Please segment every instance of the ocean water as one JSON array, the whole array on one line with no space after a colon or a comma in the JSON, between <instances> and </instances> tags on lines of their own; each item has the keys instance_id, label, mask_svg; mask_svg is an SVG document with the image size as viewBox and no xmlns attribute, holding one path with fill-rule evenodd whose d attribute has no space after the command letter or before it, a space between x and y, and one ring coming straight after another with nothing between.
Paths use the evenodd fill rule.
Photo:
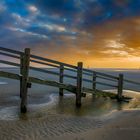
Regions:
<instances>
[{"instance_id":1,"label":"ocean water","mask_svg":"<svg viewBox=\"0 0 140 140\"><path fill-rule=\"evenodd\" d=\"M101 72L112 75L117 76L121 73L124 74L124 78L127 79L129 79L140 83L140 70L136 69L93 69L96 71ZM52 76L54 75L44 73L31 70L30 69L30 74L28 75L43 79L45 79L59 81L59 76ZM12 89L13 89L13 85L18 86L19 82L15 80L8 79L0 77L0 85L8 85L8 88L11 89L12 86ZM43 92L43 90L52 92L57 91L56 88L52 87L51 88L49 87L46 88L46 85L44 88L39 84L36 89L36 84L33 84L33 91L36 92ZM125 82L124 83L124 89L128 90L137 91L139 92L140 90L140 86L138 85L133 84ZM76 80L74 79L64 77L64 83L66 83L74 85L76 84ZM0 68L0 70L2 70L15 73L19 73L19 69L13 68ZM114 85L117 85L117 82L113 82L106 80L102 80L104 79L97 78L97 81ZM97 84L97 89L105 90L114 89L111 87L105 86ZM71 75L72 76L76 76L76 74L77 73L66 70L65 69L65 74ZM83 82L83 86L91 88L92 84L87 82ZM84 78L91 80L92 80L92 78L91 76L83 75L83 79ZM59 69L47 69L51 71L59 72ZM11 90L9 91L11 92L14 90ZM35 91L34 90L35 87Z\"/></svg>"},{"instance_id":2,"label":"ocean water","mask_svg":"<svg viewBox=\"0 0 140 140\"><path fill-rule=\"evenodd\" d=\"M64 101L59 99L58 92L59 94L59 90L58 88L42 85L34 84L33 82L32 87L33 88L28 89L28 98L29 112L33 112L32 111L37 109L38 108L43 108L53 103L53 107L56 112L67 114L76 115L74 110L75 106L75 95L72 93L65 91L64 90L65 97ZM19 113L19 107L20 103L19 90L20 85L19 81L0 77L0 119L5 118L11 119L16 118ZM126 107L125 103L121 105L116 102L110 100L98 99L98 98L94 100L97 100L93 102L91 94L87 94L87 95L86 99L85 97L82 102L85 106L83 106L81 111L80 114L83 114L83 112L87 112L84 114L94 114L94 116L115 110ZM139 70L135 70L107 69L93 69L97 71L102 72L116 76L120 73L124 73L124 78L133 80L139 82L140 82L140 72ZM29 75L32 76L43 79L53 80L58 81L60 77L56 76L52 76L52 75L34 71L31 70ZM124 83L124 92L128 92L132 94L135 93L139 94L140 88L140 86L127 83ZM105 86L99 85L97 85L97 89L104 90L111 90L116 93L116 89ZM1 70L14 73L19 73L19 69L13 68L1 68ZM77 81L69 78L64 78L64 83L72 84L75 85ZM97 79L97 81L103 82L111 84L117 85L117 83L108 81L107 80ZM76 73L67 71L65 71L65 74L70 74L68 75L76 76ZM84 82L83 86L91 88L91 83ZM59 69L51 69L51 71L59 72ZM83 78L92 79L92 77L83 75L85 76ZM98 105L98 111L94 108ZM133 92L133 91L137 91L138 92ZM67 106L69 106L68 110ZM45 111L43 112L47 112L49 111Z\"/></svg>"}]
</instances>

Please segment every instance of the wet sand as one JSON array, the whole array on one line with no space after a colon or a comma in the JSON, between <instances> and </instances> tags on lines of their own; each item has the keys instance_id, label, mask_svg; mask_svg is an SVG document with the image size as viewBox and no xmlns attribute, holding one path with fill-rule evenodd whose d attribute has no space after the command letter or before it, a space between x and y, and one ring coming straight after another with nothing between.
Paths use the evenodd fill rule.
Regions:
<instances>
[{"instance_id":1,"label":"wet sand","mask_svg":"<svg viewBox=\"0 0 140 140\"><path fill-rule=\"evenodd\" d=\"M99 128L94 129L90 129L84 132L72 135L67 135L59 137L51 138L47 140L60 140L64 139L71 140L139 140L140 138L140 110L130 110L128 111L121 111L116 113L116 117L114 118L106 124L102 126Z\"/></svg>"},{"instance_id":2,"label":"wet sand","mask_svg":"<svg viewBox=\"0 0 140 140\"><path fill-rule=\"evenodd\" d=\"M61 115L50 115L42 117L38 116L38 119L37 117L29 120L24 116L23 117L21 122L21 120L15 121L0 121L0 140L54 140L60 140L64 139L71 140L112 140L125 140L123 139L132 140L139 140L140 136L140 111L138 110L121 111L105 116L101 118L81 117L76 117Z\"/></svg>"},{"instance_id":3,"label":"wet sand","mask_svg":"<svg viewBox=\"0 0 140 140\"><path fill-rule=\"evenodd\" d=\"M15 102L19 102L19 97L11 95L11 98L4 96L3 103L1 100L0 119L0 140L60 140L64 139L71 140L113 140L111 139L121 140L128 139L138 140L140 137L140 95L134 93L134 92L127 91L123 94L128 94L133 96L135 98L129 103L119 103L115 100L111 100L107 98L96 98L91 96L87 96L82 102L83 102L82 108L80 109L75 108L75 104L74 95L65 94L64 98L59 98L59 96L55 94L49 96L39 95L41 96L35 95L30 97L30 102L28 108L28 112L26 115L20 114L18 106ZM5 107L4 100L9 99ZM38 97L38 103L36 101ZM42 100L45 103L41 103Z\"/></svg>"}]
</instances>

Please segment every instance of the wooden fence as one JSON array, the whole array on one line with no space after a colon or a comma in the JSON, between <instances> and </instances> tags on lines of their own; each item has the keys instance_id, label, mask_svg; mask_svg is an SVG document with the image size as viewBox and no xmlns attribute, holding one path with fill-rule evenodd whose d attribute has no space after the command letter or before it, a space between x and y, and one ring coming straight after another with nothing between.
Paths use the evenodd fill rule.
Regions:
<instances>
[{"instance_id":1,"label":"wooden fence","mask_svg":"<svg viewBox=\"0 0 140 140\"><path fill-rule=\"evenodd\" d=\"M118 93L117 96L120 101L122 97L123 87L123 82L130 82L134 84L139 84L140 86L140 83L135 82L128 80L123 79L123 74L119 74L119 77L108 74L103 73L94 71L89 69L83 68L83 63L78 61L77 66L76 66L49 59L34 55L30 53L30 49L28 48L25 49L24 52L19 51L2 47L0 47L0 55L2 55L17 59L20 63L16 63L11 61L4 60L0 60L0 63L18 67L20 68L20 74L10 73L11 72L0 71L0 77L15 79L20 81L20 86L21 108L21 112L26 112L27 110L27 96L28 88L31 88L31 83L35 83L39 84L52 86L60 88L59 89L59 95L63 97L63 90L66 90L71 92L75 94L76 96L76 106L79 107L81 106L81 98L86 96L86 93L90 93L95 94L97 89L96 87L97 85L98 84L111 87L117 88ZM41 79L34 77L29 76L29 69L41 72L59 76L59 81L55 81L43 79ZM58 68L60 72L55 72L50 70L36 67L30 66L30 62L34 62L35 63L40 64L54 68ZM77 83L76 85L69 84L65 84L64 81L64 77L74 79L78 82ZM116 83L114 85L102 82L97 82L97 78L103 79L108 81L112 81ZM83 87L83 81L87 82L92 83L92 87L90 88ZM64 73L65 70L70 71L76 73L76 76L65 74ZM85 78L84 79L83 75L88 75L86 76L93 77L91 79Z\"/></svg>"}]
</instances>

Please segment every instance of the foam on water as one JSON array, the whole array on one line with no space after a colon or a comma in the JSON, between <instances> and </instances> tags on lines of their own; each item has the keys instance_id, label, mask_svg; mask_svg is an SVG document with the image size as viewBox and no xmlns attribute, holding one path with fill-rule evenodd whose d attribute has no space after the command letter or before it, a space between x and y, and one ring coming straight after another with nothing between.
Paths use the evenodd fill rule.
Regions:
<instances>
[{"instance_id":1,"label":"foam on water","mask_svg":"<svg viewBox=\"0 0 140 140\"><path fill-rule=\"evenodd\" d=\"M140 92L129 90L124 90L125 93L136 94L140 94Z\"/></svg>"},{"instance_id":2,"label":"foam on water","mask_svg":"<svg viewBox=\"0 0 140 140\"><path fill-rule=\"evenodd\" d=\"M123 90L123 93L125 93L128 94L126 93L133 94L140 94L140 92L129 90ZM111 90L102 90L104 91L111 92L117 94L117 90L113 89Z\"/></svg>"},{"instance_id":3,"label":"foam on water","mask_svg":"<svg viewBox=\"0 0 140 140\"><path fill-rule=\"evenodd\" d=\"M28 110L27 115L31 118L37 116L35 115L40 113L46 115L44 114L48 114L48 109L49 109L53 110L51 108L56 106L57 108L57 109L55 108L58 112L59 108L60 110L59 105L61 106L63 111L62 110L62 114L69 114L76 115L72 113L74 112L73 111L74 105L71 101L73 100L74 94L65 94L64 98L66 98L59 104L58 103L59 99L59 95L55 94L52 94L48 96L49 95L47 95L43 97L47 100L49 96L49 100L47 102L43 103L33 104L34 103L28 104ZM7 107L2 107L0 110L0 120L19 120L20 118L20 110L19 105L15 106ZM110 113L115 110L117 109L117 103L111 101L105 103L105 102L99 100L98 103L93 102L95 105L92 106L94 107L97 105L101 111L102 109L102 107L98 104L104 104L104 106L110 106L111 103L111 107L114 103L115 107L113 108L108 108L108 107L105 109L109 111L103 113L102 116L105 113ZM84 102L82 107L82 111L85 112L92 114L92 112L96 112L95 108L92 109L89 107L93 105L90 103L92 101L88 100L92 98L90 96L89 94L86 98L86 102L84 99L83 102ZM124 90L124 93L136 94L140 94L139 92L135 92L127 90ZM117 91L113 90L107 90L115 93ZM69 106L69 110L66 109L68 108L64 106ZM89 112L87 111L89 108ZM62 103L62 105L60 105L60 104Z\"/></svg>"},{"instance_id":4,"label":"foam on water","mask_svg":"<svg viewBox=\"0 0 140 140\"><path fill-rule=\"evenodd\" d=\"M56 100L56 95L54 94L52 94L49 96L50 100L49 101L45 103L35 104L31 104L29 105L29 109L33 110L36 109L34 110L39 109L40 109L40 108L48 106L54 104Z\"/></svg>"},{"instance_id":5,"label":"foam on water","mask_svg":"<svg viewBox=\"0 0 140 140\"><path fill-rule=\"evenodd\" d=\"M15 120L19 119L19 114L20 114L19 110L20 112L20 108L16 106L13 106L9 107L4 107L0 109L0 120ZM56 100L56 95L52 94L49 96L50 100L48 102L39 104L29 104L28 106L28 110L31 110L27 113L30 114L36 110L38 109L39 111L40 108L48 106L54 104Z\"/></svg>"},{"instance_id":6,"label":"foam on water","mask_svg":"<svg viewBox=\"0 0 140 140\"><path fill-rule=\"evenodd\" d=\"M18 110L19 108L15 106L11 106L13 107L5 107L1 109L0 110L0 120L14 120L18 118L18 113L19 115Z\"/></svg>"},{"instance_id":7,"label":"foam on water","mask_svg":"<svg viewBox=\"0 0 140 140\"><path fill-rule=\"evenodd\" d=\"M5 85L9 83L6 82L1 82L0 80L0 85Z\"/></svg>"}]
</instances>

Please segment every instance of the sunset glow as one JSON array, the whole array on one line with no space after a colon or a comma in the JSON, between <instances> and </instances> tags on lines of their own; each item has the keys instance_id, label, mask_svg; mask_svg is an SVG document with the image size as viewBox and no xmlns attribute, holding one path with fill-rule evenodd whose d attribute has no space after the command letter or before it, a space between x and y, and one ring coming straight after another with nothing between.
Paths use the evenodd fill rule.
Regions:
<instances>
[{"instance_id":1,"label":"sunset glow","mask_svg":"<svg viewBox=\"0 0 140 140\"><path fill-rule=\"evenodd\" d=\"M27 47L31 48L33 53L38 55L68 63L75 64L79 61L83 61L85 67L102 68L139 68L140 66L140 0L71 0L44 0L40 1L34 0L20 0L0 0L0 30L1 28L0 37L0 45L4 47L22 50ZM3 59L3 56L0 56L0 59Z\"/></svg>"}]
</instances>

